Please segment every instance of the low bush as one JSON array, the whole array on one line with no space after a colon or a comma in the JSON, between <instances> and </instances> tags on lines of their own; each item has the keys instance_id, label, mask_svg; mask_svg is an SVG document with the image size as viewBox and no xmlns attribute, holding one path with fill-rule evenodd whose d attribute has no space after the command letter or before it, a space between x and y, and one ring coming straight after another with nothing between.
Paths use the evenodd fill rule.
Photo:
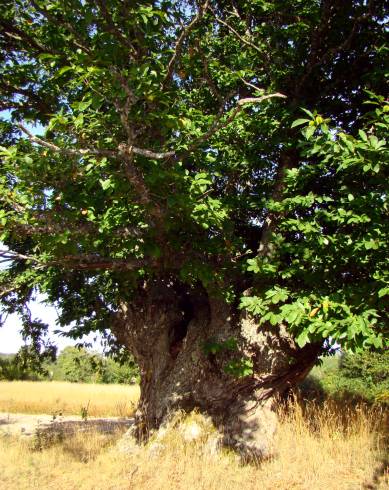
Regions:
<instances>
[{"instance_id":1,"label":"low bush","mask_svg":"<svg viewBox=\"0 0 389 490\"><path fill-rule=\"evenodd\" d=\"M358 401L366 401L370 403L380 403L389 405L389 350L378 352L366 352L355 354L345 354L323 359L321 365L314 368L311 373L301 386L302 391L305 396L309 398L322 399L328 397Z\"/></svg>"}]
</instances>

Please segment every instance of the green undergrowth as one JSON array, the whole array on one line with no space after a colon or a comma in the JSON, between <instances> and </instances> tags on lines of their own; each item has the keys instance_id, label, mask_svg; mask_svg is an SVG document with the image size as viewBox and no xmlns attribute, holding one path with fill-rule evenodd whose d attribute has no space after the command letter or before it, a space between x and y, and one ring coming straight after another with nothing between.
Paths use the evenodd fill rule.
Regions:
<instances>
[{"instance_id":1,"label":"green undergrowth","mask_svg":"<svg viewBox=\"0 0 389 490\"><path fill-rule=\"evenodd\" d=\"M380 404L389 407L389 350L381 352L366 352L358 354L340 354L330 357L326 357L321 360L321 365L315 366L300 387L301 393L304 398L322 400L329 398L357 402L361 401L373 404Z\"/></svg>"}]
</instances>

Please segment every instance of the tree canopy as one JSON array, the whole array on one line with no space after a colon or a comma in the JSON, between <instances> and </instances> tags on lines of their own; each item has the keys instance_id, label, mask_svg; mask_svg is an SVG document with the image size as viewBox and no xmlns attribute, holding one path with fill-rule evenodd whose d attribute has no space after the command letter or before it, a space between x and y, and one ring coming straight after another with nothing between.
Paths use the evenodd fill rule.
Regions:
<instances>
[{"instance_id":1,"label":"tree canopy","mask_svg":"<svg viewBox=\"0 0 389 490\"><path fill-rule=\"evenodd\" d=\"M388 346L388 143L389 106L385 98L387 1L295 1L237 0L81 1L5 0L0 17L0 106L2 117L0 188L1 256L7 267L0 272L2 309L23 315L26 336L38 341L46 327L29 314L28 303L39 291L58 306L60 326L72 325L68 334L75 338L92 331L107 332L120 302L129 301L140 283L158 278L190 287L200 284L209 292L254 314L262 324L285 324L300 346L330 338L350 350Z\"/></svg>"}]
</instances>

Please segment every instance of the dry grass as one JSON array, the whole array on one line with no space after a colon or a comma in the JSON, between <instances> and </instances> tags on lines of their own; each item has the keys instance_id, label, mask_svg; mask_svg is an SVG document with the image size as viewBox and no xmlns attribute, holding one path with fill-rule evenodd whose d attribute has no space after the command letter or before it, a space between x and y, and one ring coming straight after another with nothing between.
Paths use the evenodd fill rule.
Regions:
<instances>
[{"instance_id":1,"label":"dry grass","mask_svg":"<svg viewBox=\"0 0 389 490\"><path fill-rule=\"evenodd\" d=\"M132 415L137 400L139 396L139 386L129 385L79 384L63 382L40 382L18 381L11 382L0 381L0 412L16 413L45 414L80 415L83 408L87 408L87 415L94 417L115 416L124 417Z\"/></svg>"},{"instance_id":2,"label":"dry grass","mask_svg":"<svg viewBox=\"0 0 389 490\"><path fill-rule=\"evenodd\" d=\"M208 455L204 448L204 439L189 443L184 441L180 427L169 429L161 440L160 451L153 452L147 446L127 455L119 454L113 443L117 437L91 433L76 436L39 452L33 452L26 443L14 439L0 440L0 488L15 489L54 489L69 490L75 488L85 490L113 489L154 490L188 489L193 490L256 490L260 489L343 490L369 489L376 490L389 488L389 475L384 462L385 458L383 432L385 425L385 415L378 410L359 408L353 410L328 404L324 408L308 407L304 412L295 404L287 414L283 414L276 442L277 456L259 465L241 465L233 453L225 451L215 456ZM195 414L188 419L198 421L200 416Z\"/></svg>"}]
</instances>

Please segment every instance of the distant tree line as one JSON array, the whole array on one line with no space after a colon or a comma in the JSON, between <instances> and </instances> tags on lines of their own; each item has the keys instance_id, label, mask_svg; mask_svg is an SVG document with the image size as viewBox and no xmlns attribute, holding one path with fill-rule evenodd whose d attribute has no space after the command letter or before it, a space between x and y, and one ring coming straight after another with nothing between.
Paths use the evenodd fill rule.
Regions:
<instances>
[{"instance_id":1,"label":"distant tree line","mask_svg":"<svg viewBox=\"0 0 389 490\"><path fill-rule=\"evenodd\" d=\"M137 383L139 380L139 371L137 366L132 357L128 355L119 359L115 359L111 357L106 357L101 354L83 348L71 347L66 347L58 356L55 360L48 359L43 362L35 362L22 350L15 354L0 354L0 380L47 380L64 381L86 383L117 383L126 384Z\"/></svg>"}]
</instances>

